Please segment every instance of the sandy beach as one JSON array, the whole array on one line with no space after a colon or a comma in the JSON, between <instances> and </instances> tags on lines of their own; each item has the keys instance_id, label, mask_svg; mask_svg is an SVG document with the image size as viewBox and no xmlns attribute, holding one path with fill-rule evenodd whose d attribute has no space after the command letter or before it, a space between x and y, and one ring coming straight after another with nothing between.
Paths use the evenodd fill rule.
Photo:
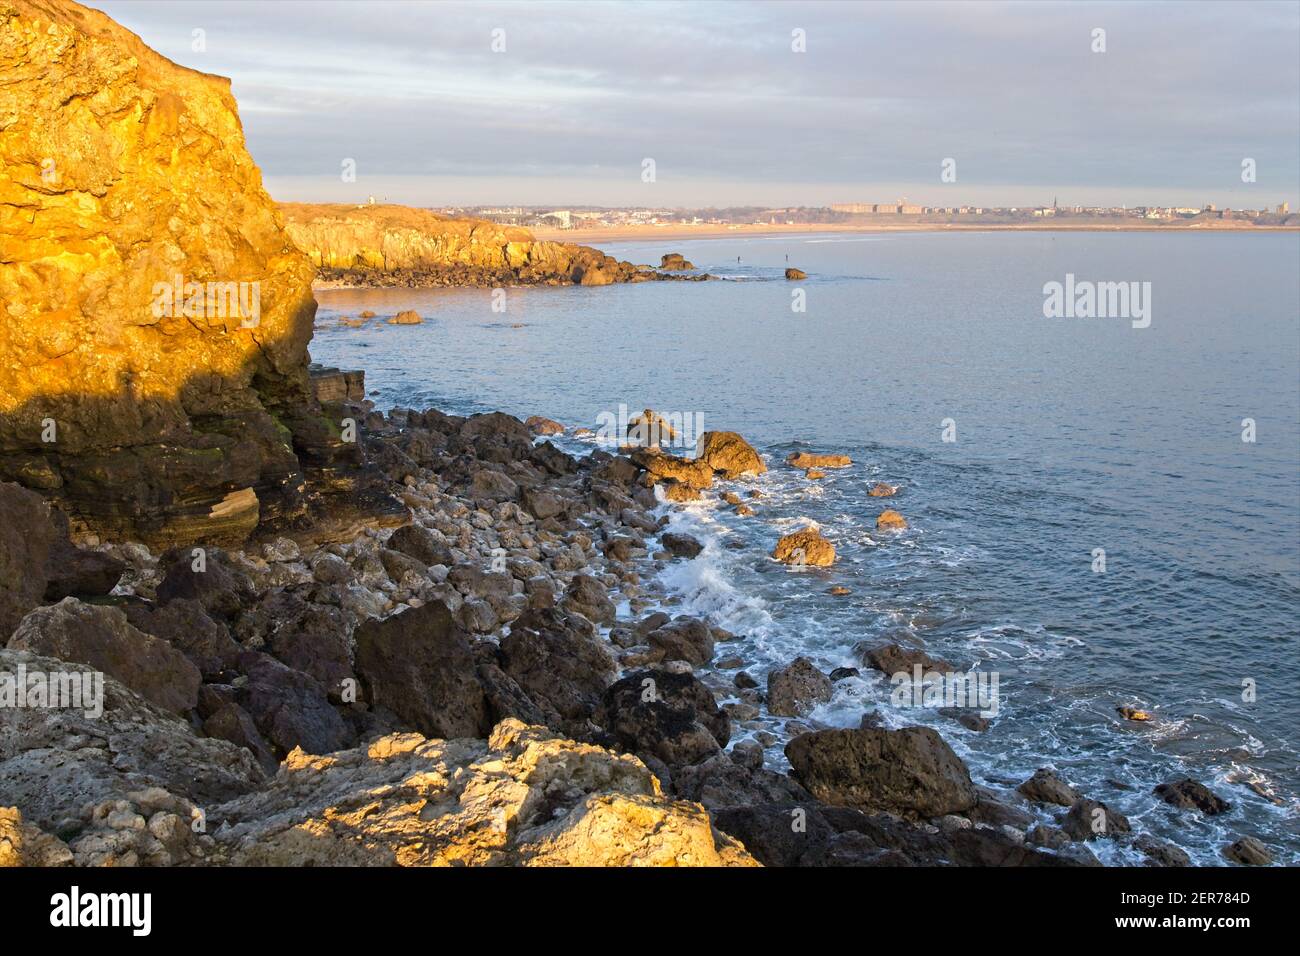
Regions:
<instances>
[{"instance_id":1,"label":"sandy beach","mask_svg":"<svg viewBox=\"0 0 1300 956\"><path fill-rule=\"evenodd\" d=\"M1100 223L1083 220L1054 220L1028 223L993 222L979 223L946 223L921 221L837 224L816 224L770 225L748 224L729 226L710 224L678 224L610 227L565 230L529 227L536 239L579 243L624 242L730 238L739 237L756 238L806 234L851 233L1003 231L1086 231L1109 232L1132 231L1200 232L1209 231L1241 232L1298 231L1300 226L1260 226L1233 220L1193 223Z\"/></svg>"}]
</instances>

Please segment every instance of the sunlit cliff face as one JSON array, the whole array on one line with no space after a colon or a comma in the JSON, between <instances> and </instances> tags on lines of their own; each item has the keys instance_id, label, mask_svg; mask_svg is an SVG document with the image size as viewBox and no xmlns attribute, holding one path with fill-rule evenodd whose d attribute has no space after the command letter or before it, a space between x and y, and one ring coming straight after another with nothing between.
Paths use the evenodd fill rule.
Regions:
<instances>
[{"instance_id":1,"label":"sunlit cliff face","mask_svg":"<svg viewBox=\"0 0 1300 956\"><path fill-rule=\"evenodd\" d=\"M176 66L102 14L63 0L0 0L0 275L0 480L13 479L81 500L83 512L130 510L131 502L93 502L95 482L112 478L123 450L162 446L200 451L199 459L177 463L149 453L136 454L126 469L156 507L199 509L244 487L293 470L292 435L282 424L307 406L306 353L315 306L310 290L312 266L289 239L248 152L228 80ZM186 297L185 286L236 290L234 308L224 296ZM209 421L243 416L246 434L223 434ZM169 285L181 293L168 302L159 292ZM109 457L86 465L84 455Z\"/></svg>"}]
</instances>

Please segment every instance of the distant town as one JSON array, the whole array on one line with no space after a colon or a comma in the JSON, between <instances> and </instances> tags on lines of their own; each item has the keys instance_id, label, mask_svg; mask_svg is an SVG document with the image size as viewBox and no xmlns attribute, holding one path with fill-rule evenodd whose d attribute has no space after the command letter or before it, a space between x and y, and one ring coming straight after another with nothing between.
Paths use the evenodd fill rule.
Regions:
<instances>
[{"instance_id":1,"label":"distant town","mask_svg":"<svg viewBox=\"0 0 1300 956\"><path fill-rule=\"evenodd\" d=\"M1010 207L958 206L922 206L900 200L886 203L847 202L821 207L740 207L693 209L576 206L567 208L520 206L462 206L434 208L436 212L459 217L474 217L502 224L545 229L578 230L690 226L727 228L825 225L861 226L878 225L1011 225L1053 219L1064 224L1110 226L1176 224L1208 224L1230 220L1244 225L1279 226L1300 226L1300 214L1293 214L1285 201L1272 208L1244 209L1217 208L1212 203L1199 206L1114 206L1050 205Z\"/></svg>"}]
</instances>

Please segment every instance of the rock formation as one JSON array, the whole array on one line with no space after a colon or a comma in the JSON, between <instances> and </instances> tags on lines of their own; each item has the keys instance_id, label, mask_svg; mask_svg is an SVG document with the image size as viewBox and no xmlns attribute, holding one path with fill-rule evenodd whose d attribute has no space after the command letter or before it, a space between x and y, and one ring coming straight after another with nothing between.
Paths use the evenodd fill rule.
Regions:
<instances>
[{"instance_id":1,"label":"rock formation","mask_svg":"<svg viewBox=\"0 0 1300 956\"><path fill-rule=\"evenodd\" d=\"M593 248L569 243L537 240L527 229L501 225L483 220L451 218L428 210L385 204L354 205L286 203L281 206L289 234L319 270L323 284L398 286L450 285L497 286L531 284L600 286L614 283L690 277L670 276L620 261Z\"/></svg>"},{"instance_id":2,"label":"rock formation","mask_svg":"<svg viewBox=\"0 0 1300 956\"><path fill-rule=\"evenodd\" d=\"M310 291L313 266L293 245L247 151L229 80L176 66L103 14L67 1L5 0L0 1L0 168L0 354L0 480L14 480L63 501L76 532L185 544L243 539L259 520L288 518L302 509L300 455L327 461L338 448L338 424L322 420L309 388L306 352L316 305Z\"/></svg>"}]
</instances>

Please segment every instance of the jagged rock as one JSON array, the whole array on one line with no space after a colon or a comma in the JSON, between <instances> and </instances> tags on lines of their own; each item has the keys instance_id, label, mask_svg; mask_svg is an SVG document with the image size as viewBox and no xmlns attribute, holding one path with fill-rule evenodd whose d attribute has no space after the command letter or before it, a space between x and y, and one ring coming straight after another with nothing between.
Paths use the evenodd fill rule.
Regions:
<instances>
[{"instance_id":1,"label":"jagged rock","mask_svg":"<svg viewBox=\"0 0 1300 956\"><path fill-rule=\"evenodd\" d=\"M245 652L239 659L239 668L248 680L237 688L236 702L251 716L260 732L275 749L278 757L298 747L313 753L326 753L352 746L356 739L353 731L329 702L326 688L313 678L290 668L268 655L256 652Z\"/></svg>"},{"instance_id":2,"label":"jagged rock","mask_svg":"<svg viewBox=\"0 0 1300 956\"><path fill-rule=\"evenodd\" d=\"M198 669L180 652L165 641L141 632L131 625L125 613L118 608L85 604L74 598L66 598L58 604L33 610L18 625L8 643L8 647L99 669L164 709L182 714L194 708L201 679Z\"/></svg>"},{"instance_id":3,"label":"jagged rock","mask_svg":"<svg viewBox=\"0 0 1300 956\"><path fill-rule=\"evenodd\" d=\"M868 495L872 497L893 497L897 492L897 487L883 482L876 482L868 489Z\"/></svg>"},{"instance_id":4,"label":"jagged rock","mask_svg":"<svg viewBox=\"0 0 1300 956\"><path fill-rule=\"evenodd\" d=\"M490 729L487 700L475 673L475 660L466 634L455 624L446 603L433 601L382 620L365 622L356 629L356 669L365 685L367 701L396 713L405 724L428 736L448 738L485 736Z\"/></svg>"},{"instance_id":5,"label":"jagged rock","mask_svg":"<svg viewBox=\"0 0 1300 956\"><path fill-rule=\"evenodd\" d=\"M666 799L652 773L636 758L575 742L512 719L498 723L487 742L468 740L432 741L411 733L384 736L359 749L322 757L291 754L272 788L213 810L227 825L218 835L214 859L240 865L386 865L419 866L456 865L620 866L633 865L756 865L737 842L714 830L698 805Z\"/></svg>"},{"instance_id":6,"label":"jagged rock","mask_svg":"<svg viewBox=\"0 0 1300 956\"><path fill-rule=\"evenodd\" d=\"M799 657L785 667L769 672L767 682L767 704L769 712L774 715L792 717L802 716L807 713L818 703L829 701L833 694L833 682L806 657Z\"/></svg>"},{"instance_id":7,"label":"jagged rock","mask_svg":"<svg viewBox=\"0 0 1300 956\"><path fill-rule=\"evenodd\" d=\"M662 256L659 269L666 271L685 271L694 270L695 266L690 262L680 253L670 253Z\"/></svg>"},{"instance_id":8,"label":"jagged rock","mask_svg":"<svg viewBox=\"0 0 1300 956\"><path fill-rule=\"evenodd\" d=\"M1209 816L1217 815L1231 809L1231 804L1218 796L1206 787L1188 776L1174 782L1161 784L1154 788L1154 793L1166 802L1180 809L1196 809Z\"/></svg>"},{"instance_id":9,"label":"jagged rock","mask_svg":"<svg viewBox=\"0 0 1300 956\"><path fill-rule=\"evenodd\" d=\"M818 731L797 736L784 747L796 779L819 799L830 804L930 818L968 810L975 806L978 797L965 765L934 730L921 727L910 727L899 730L884 730L868 728Z\"/></svg>"},{"instance_id":10,"label":"jagged rock","mask_svg":"<svg viewBox=\"0 0 1300 956\"><path fill-rule=\"evenodd\" d=\"M631 454L632 461L646 471L645 480L648 485L672 481L688 489L696 491L712 487L714 470L706 463L697 459L688 459L664 453L655 448L639 448Z\"/></svg>"},{"instance_id":11,"label":"jagged rock","mask_svg":"<svg viewBox=\"0 0 1300 956\"><path fill-rule=\"evenodd\" d=\"M608 686L595 719L623 747L635 753L653 756L671 768L697 763L720 752L730 740L730 719L718 707L709 689L692 675L661 670L642 670L631 674Z\"/></svg>"},{"instance_id":12,"label":"jagged rock","mask_svg":"<svg viewBox=\"0 0 1300 956\"><path fill-rule=\"evenodd\" d=\"M782 537L774 548L772 556L781 562L798 566L828 566L834 563L836 555L834 545L823 537L817 528L808 527Z\"/></svg>"},{"instance_id":13,"label":"jagged rock","mask_svg":"<svg viewBox=\"0 0 1300 956\"><path fill-rule=\"evenodd\" d=\"M29 821L68 840L63 822L78 818L86 805L120 797L129 792L156 785L205 807L247 792L261 783L263 775L251 753L226 741L197 737L188 724L144 699L111 677L103 678L102 714L90 717L83 708L0 707L0 805L16 805ZM94 675L91 668L21 651L0 649L0 674L16 672L20 664L30 673Z\"/></svg>"},{"instance_id":14,"label":"jagged rock","mask_svg":"<svg viewBox=\"0 0 1300 956\"><path fill-rule=\"evenodd\" d=\"M700 435L696 459L702 461L725 478L732 479L747 475L761 475L767 471L766 465L753 447L739 433L723 431L708 431ZM730 503L738 504L738 500Z\"/></svg>"},{"instance_id":15,"label":"jagged rock","mask_svg":"<svg viewBox=\"0 0 1300 956\"><path fill-rule=\"evenodd\" d=\"M189 549L179 548L167 552L160 559L160 565L166 566L165 574L157 589L158 601L163 604L174 599L189 599L199 602L206 612L217 619L232 620L256 601L256 592L247 574L218 549Z\"/></svg>"},{"instance_id":16,"label":"jagged rock","mask_svg":"<svg viewBox=\"0 0 1300 956\"><path fill-rule=\"evenodd\" d=\"M1017 787L1018 791L1032 801L1069 807L1073 806L1079 799L1079 794L1070 786L1053 770L1046 768L1039 768L1032 776Z\"/></svg>"},{"instance_id":17,"label":"jagged rock","mask_svg":"<svg viewBox=\"0 0 1300 956\"><path fill-rule=\"evenodd\" d=\"M231 637L226 627L209 616L198 601L178 597L161 607L152 608L137 604L126 605L125 612L131 624L144 633L164 640L185 655L196 667L204 680L215 680L233 671L243 650Z\"/></svg>"},{"instance_id":18,"label":"jagged rock","mask_svg":"<svg viewBox=\"0 0 1300 956\"><path fill-rule=\"evenodd\" d=\"M313 324L312 265L293 246L247 152L228 80L174 65L99 11L72 5L6 0L6 27L0 35L0 72L7 77L3 112L10 117L0 149L0 204L16 213L1 220L0 353L29 359L0 366L0 476L47 490L80 528L155 544L243 540L259 520L288 518L304 508L296 446L327 456L339 447L308 388L306 350Z\"/></svg>"},{"instance_id":19,"label":"jagged rock","mask_svg":"<svg viewBox=\"0 0 1300 956\"><path fill-rule=\"evenodd\" d=\"M509 632L500 644L505 663L503 669L524 691L532 701L548 713L547 725L565 728L567 732L579 733L598 706L601 694L618 671L615 661L586 618L550 609L531 609L511 623Z\"/></svg>"},{"instance_id":20,"label":"jagged rock","mask_svg":"<svg viewBox=\"0 0 1300 956\"><path fill-rule=\"evenodd\" d=\"M1134 846L1147 857L1148 865L1170 867L1183 867L1192 865L1190 856L1180 848L1166 842L1144 834L1139 836L1134 842Z\"/></svg>"},{"instance_id":21,"label":"jagged rock","mask_svg":"<svg viewBox=\"0 0 1300 956\"><path fill-rule=\"evenodd\" d=\"M0 483L0 643L6 642L24 616L40 604L47 585L46 569L49 556L56 546L57 535L46 506L38 494L11 483Z\"/></svg>"}]
</instances>

